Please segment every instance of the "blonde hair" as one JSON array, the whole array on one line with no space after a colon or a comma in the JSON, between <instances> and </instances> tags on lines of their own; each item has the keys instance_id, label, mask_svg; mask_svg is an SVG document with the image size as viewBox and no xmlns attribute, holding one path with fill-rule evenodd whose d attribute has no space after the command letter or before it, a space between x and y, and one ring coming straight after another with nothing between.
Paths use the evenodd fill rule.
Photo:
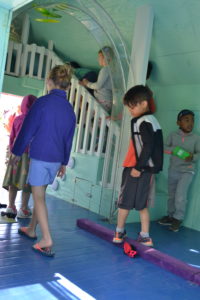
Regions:
<instances>
[{"instance_id":1,"label":"blonde hair","mask_svg":"<svg viewBox=\"0 0 200 300\"><path fill-rule=\"evenodd\" d=\"M70 83L73 72L73 71L72 67L68 64L63 64L65 65L58 65L52 68L49 73L47 79L48 79L52 80L55 85L56 86L57 86L61 89L62 89L66 90L68 87Z\"/></svg>"}]
</instances>

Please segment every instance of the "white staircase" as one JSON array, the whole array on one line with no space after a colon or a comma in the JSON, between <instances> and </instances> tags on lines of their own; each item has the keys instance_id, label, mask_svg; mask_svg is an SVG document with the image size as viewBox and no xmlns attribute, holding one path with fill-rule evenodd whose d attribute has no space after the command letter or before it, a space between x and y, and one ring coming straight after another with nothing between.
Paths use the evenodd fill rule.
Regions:
<instances>
[{"instance_id":1,"label":"white staircase","mask_svg":"<svg viewBox=\"0 0 200 300\"><path fill-rule=\"evenodd\" d=\"M118 149L119 137L120 132L119 125L115 122L111 121L108 114L88 91L78 83L77 77L72 77L70 92L68 93L70 102L74 108L77 120L77 126L73 150L76 153L81 153L87 156L96 156L104 159L104 163L102 175L100 182L101 186L107 188L113 188L116 163L117 159L117 152L113 149ZM26 76L40 80L44 80L50 69L56 65L63 63L53 51L53 45L52 41L49 41L48 49L34 44L22 44L11 41L9 43L5 72L6 75L18 77L22 77Z\"/></svg>"}]
</instances>

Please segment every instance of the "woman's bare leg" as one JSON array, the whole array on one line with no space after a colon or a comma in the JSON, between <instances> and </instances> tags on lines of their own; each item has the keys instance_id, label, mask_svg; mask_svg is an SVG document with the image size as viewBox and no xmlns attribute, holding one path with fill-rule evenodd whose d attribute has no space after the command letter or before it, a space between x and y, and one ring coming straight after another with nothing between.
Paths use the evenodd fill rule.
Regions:
<instances>
[{"instance_id":1,"label":"woman's bare leg","mask_svg":"<svg viewBox=\"0 0 200 300\"><path fill-rule=\"evenodd\" d=\"M22 202L21 207L23 210L27 210L28 208L28 204L30 196L30 192L26 192L22 191Z\"/></svg>"},{"instance_id":2,"label":"woman's bare leg","mask_svg":"<svg viewBox=\"0 0 200 300\"><path fill-rule=\"evenodd\" d=\"M9 207L14 207L15 205L15 198L16 200L17 191L18 191L16 187L12 186L9 186Z\"/></svg>"},{"instance_id":3,"label":"woman's bare leg","mask_svg":"<svg viewBox=\"0 0 200 300\"><path fill-rule=\"evenodd\" d=\"M51 247L53 243L50 232L49 228L48 219L48 214L45 199L46 186L32 186L32 192L34 203L34 216L31 221L30 225L34 227L38 223L40 227L42 235L41 239L38 243L41 248L44 247Z\"/></svg>"}]
</instances>

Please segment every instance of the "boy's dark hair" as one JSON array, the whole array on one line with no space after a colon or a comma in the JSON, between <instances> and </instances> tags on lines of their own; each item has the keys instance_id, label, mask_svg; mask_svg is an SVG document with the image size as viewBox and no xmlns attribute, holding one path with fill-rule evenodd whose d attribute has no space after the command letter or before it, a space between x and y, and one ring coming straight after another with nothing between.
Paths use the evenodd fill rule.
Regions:
<instances>
[{"instance_id":1,"label":"boy's dark hair","mask_svg":"<svg viewBox=\"0 0 200 300\"><path fill-rule=\"evenodd\" d=\"M124 105L130 106L134 106L138 103L140 103L143 101L147 101L149 104L149 102L152 97L152 92L147 86L141 85L137 85L128 90L124 96L123 101Z\"/></svg>"},{"instance_id":2,"label":"boy's dark hair","mask_svg":"<svg viewBox=\"0 0 200 300\"><path fill-rule=\"evenodd\" d=\"M182 117L188 115L192 115L194 118L194 112L190 110L186 109L185 109L181 111L180 111L177 116L177 121L180 121Z\"/></svg>"}]
</instances>

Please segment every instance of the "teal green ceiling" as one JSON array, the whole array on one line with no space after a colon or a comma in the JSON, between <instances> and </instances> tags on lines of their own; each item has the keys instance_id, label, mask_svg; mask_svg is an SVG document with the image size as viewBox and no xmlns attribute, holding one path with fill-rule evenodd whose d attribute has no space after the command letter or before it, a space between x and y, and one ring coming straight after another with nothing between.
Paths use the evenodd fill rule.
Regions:
<instances>
[{"instance_id":1,"label":"teal green ceiling","mask_svg":"<svg viewBox=\"0 0 200 300\"><path fill-rule=\"evenodd\" d=\"M34 19L42 16L32 8L31 4L27 5L25 10L20 10L20 18L25 11L30 15L31 23L31 30L30 41L42 45L47 45L48 40L53 40L55 45L55 50L59 55L65 59L75 60L83 65L96 68L98 66L96 57L98 49L102 46L103 41L107 42L105 36L106 34L109 42L109 29L106 33L104 26L107 21L105 17L101 18L100 11L95 11L95 4L101 8L112 20L115 27L123 41L128 55L130 54L135 15L137 7L144 4L150 4L154 9L155 17L150 58L154 63L154 70L152 78L152 84L195 84L199 83L200 77L200 21L199 17L200 5L200 1L196 0L135 0L81 0L67 1L39 0L33 2L41 6L51 9L57 4L64 3L70 6L75 6L74 13L72 8L57 12L62 15L60 23L54 24L36 22ZM93 33L100 33L93 28L93 32L85 26L87 22L87 12L88 10L88 23L93 12L99 26L104 28L104 36L100 37ZM96 26L91 23L89 27ZM79 18L77 18L77 10L78 12ZM83 18L81 24L81 14ZM86 9L83 13L83 7Z\"/></svg>"},{"instance_id":2,"label":"teal green ceiling","mask_svg":"<svg viewBox=\"0 0 200 300\"><path fill-rule=\"evenodd\" d=\"M63 16L59 24L49 23L42 23L34 21L34 18L40 17L37 12L31 11L31 26L30 43L37 41L37 44L47 46L48 40L53 40L54 44L54 50L59 56L65 60L74 60L85 66L94 67L98 66L97 59L97 52L99 47L93 36L90 33L82 24L73 17L65 13L58 13Z\"/></svg>"}]
</instances>

